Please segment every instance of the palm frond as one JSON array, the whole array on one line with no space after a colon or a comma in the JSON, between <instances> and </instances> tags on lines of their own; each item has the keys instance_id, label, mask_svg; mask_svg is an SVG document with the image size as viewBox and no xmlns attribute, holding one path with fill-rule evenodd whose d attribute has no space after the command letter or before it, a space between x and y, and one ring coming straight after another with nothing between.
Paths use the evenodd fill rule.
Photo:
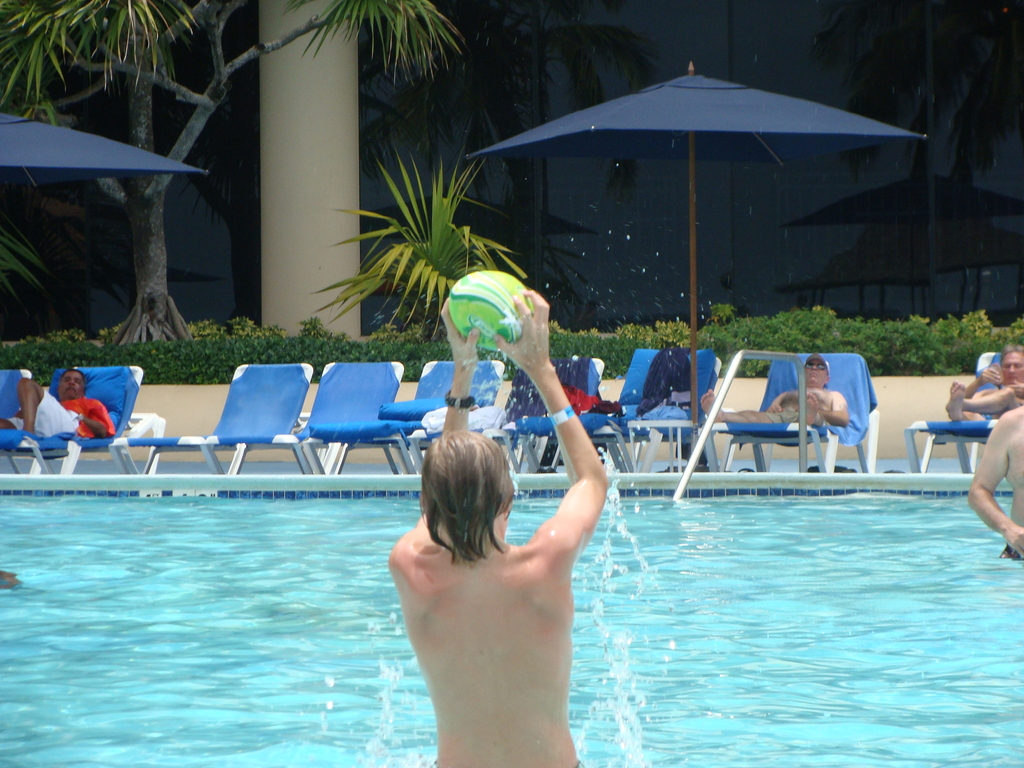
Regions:
<instances>
[{"instance_id":1,"label":"palm frond","mask_svg":"<svg viewBox=\"0 0 1024 768\"><path fill-rule=\"evenodd\" d=\"M475 163L446 177L442 166L432 177L429 197L415 164L411 170L398 158L398 180L382 166L380 172L397 206L398 216L392 216L366 211L346 212L379 220L388 226L347 239L345 243L371 241L372 245L358 274L324 288L320 292L336 292L335 298L321 309L334 309L336 318L348 312L369 296L382 291L399 299L393 317L437 319L444 300L452 284L467 273L482 269L498 269L500 263L521 277L526 275L511 259L511 251L497 242L474 234L468 226L457 227L453 221L459 205L464 202L481 164Z\"/></svg>"},{"instance_id":2,"label":"palm frond","mask_svg":"<svg viewBox=\"0 0 1024 768\"><path fill-rule=\"evenodd\" d=\"M186 4L169 0L41 0L30 3L0 1L0 68L4 73L2 100L6 104L16 95L25 109L43 109L50 101L48 91L51 85L64 77L64 70L76 62L100 62L105 68L106 76L110 78L114 62L124 62L139 68L169 66L171 59L165 33L180 23L189 29L194 23L190 9Z\"/></svg>"},{"instance_id":3,"label":"palm frond","mask_svg":"<svg viewBox=\"0 0 1024 768\"><path fill-rule=\"evenodd\" d=\"M11 274L19 276L33 288L42 291L43 287L36 274L36 270L45 273L47 270L32 244L11 222L5 215L0 214L0 291L16 299L18 298L10 279Z\"/></svg>"},{"instance_id":4,"label":"palm frond","mask_svg":"<svg viewBox=\"0 0 1024 768\"><path fill-rule=\"evenodd\" d=\"M584 108L604 101L603 89L598 71L600 66L610 67L623 76L634 90L648 84L653 75L654 45L649 39L624 27L598 24L571 23L551 28L547 33L547 47L567 67L574 108Z\"/></svg>"},{"instance_id":5,"label":"palm frond","mask_svg":"<svg viewBox=\"0 0 1024 768\"><path fill-rule=\"evenodd\" d=\"M317 50L329 39L340 33L351 39L362 27L366 27L374 44L380 45L387 66L407 72L434 72L439 61L445 64L449 56L459 48L459 33L447 18L442 15L430 0L332 0L319 15L326 23L315 32L307 47ZM288 0L287 9L295 10L319 0Z\"/></svg>"}]
</instances>

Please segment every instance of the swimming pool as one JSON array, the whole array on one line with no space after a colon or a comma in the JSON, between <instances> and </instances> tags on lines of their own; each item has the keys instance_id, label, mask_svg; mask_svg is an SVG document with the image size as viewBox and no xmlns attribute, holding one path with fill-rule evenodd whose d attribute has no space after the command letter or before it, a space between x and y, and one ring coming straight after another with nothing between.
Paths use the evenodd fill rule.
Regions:
<instances>
[{"instance_id":1,"label":"swimming pool","mask_svg":"<svg viewBox=\"0 0 1024 768\"><path fill-rule=\"evenodd\" d=\"M658 499L626 499L614 508L575 572L577 609L571 723L587 768L692 765L735 768L770 764L828 766L1019 766L1024 756L1024 689L1016 628L1022 566L996 558L1002 542L982 527L961 499L849 496L840 499L732 498L674 504ZM249 501L214 499L37 499L7 497L0 513L0 567L18 571L26 586L0 594L0 765L33 768L80 766L428 766L434 758L432 710L407 640L385 562L391 545L417 515L415 500L333 501ZM509 537L520 542L557 501L518 501Z\"/></svg>"}]
</instances>

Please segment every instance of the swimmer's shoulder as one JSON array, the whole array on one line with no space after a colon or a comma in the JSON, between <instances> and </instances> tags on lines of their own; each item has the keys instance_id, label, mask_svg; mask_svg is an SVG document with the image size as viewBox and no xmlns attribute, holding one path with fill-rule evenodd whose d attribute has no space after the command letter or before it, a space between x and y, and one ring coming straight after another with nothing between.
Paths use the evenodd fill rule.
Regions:
<instances>
[{"instance_id":1,"label":"swimmer's shoulder","mask_svg":"<svg viewBox=\"0 0 1024 768\"><path fill-rule=\"evenodd\" d=\"M393 548L389 557L389 567L394 573L397 569L408 576L416 570L433 570L440 566L450 563L450 553L432 540L426 532L425 527L417 527L402 536Z\"/></svg>"},{"instance_id":2,"label":"swimmer's shoulder","mask_svg":"<svg viewBox=\"0 0 1024 768\"><path fill-rule=\"evenodd\" d=\"M516 548L514 562L538 579L548 579L554 576L564 576L571 573L572 568L582 548L580 532L575 527L556 517L544 522L527 544Z\"/></svg>"}]
</instances>

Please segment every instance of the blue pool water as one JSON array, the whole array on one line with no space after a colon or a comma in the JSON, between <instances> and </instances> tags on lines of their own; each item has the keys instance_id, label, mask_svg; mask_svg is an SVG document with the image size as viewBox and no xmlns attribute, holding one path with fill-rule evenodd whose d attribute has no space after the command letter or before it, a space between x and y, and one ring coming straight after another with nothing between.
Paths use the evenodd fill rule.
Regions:
<instances>
[{"instance_id":1,"label":"blue pool water","mask_svg":"<svg viewBox=\"0 0 1024 768\"><path fill-rule=\"evenodd\" d=\"M612 509L576 572L577 609L571 719L580 754L588 768L691 765L704 767L789 766L1020 766L1024 760L1024 692L1019 621L1024 575L1021 565L996 558L1003 543L980 524L962 500L927 500L888 496L822 500L743 498L673 505L662 500L627 500ZM434 756L432 710L403 628L385 562L391 544L415 521L416 501L40 500L7 499L0 511L0 568L17 571L26 586L0 593L0 764L3 768L377 766L429 766ZM522 542L557 501L519 501L509 538Z\"/></svg>"}]
</instances>

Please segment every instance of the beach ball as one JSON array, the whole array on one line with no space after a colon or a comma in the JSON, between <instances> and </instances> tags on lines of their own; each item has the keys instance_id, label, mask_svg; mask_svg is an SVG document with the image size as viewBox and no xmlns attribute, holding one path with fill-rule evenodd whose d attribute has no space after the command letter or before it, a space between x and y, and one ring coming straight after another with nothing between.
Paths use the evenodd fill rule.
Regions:
<instances>
[{"instance_id":1,"label":"beach ball","mask_svg":"<svg viewBox=\"0 0 1024 768\"><path fill-rule=\"evenodd\" d=\"M497 348L493 337L500 335L513 344L521 336L521 323L513 300L514 296L522 294L527 288L515 277L505 272L484 270L471 273L458 280L452 287L449 294L449 311L456 328L466 337L474 327L480 330L478 346L492 350Z\"/></svg>"}]
</instances>

